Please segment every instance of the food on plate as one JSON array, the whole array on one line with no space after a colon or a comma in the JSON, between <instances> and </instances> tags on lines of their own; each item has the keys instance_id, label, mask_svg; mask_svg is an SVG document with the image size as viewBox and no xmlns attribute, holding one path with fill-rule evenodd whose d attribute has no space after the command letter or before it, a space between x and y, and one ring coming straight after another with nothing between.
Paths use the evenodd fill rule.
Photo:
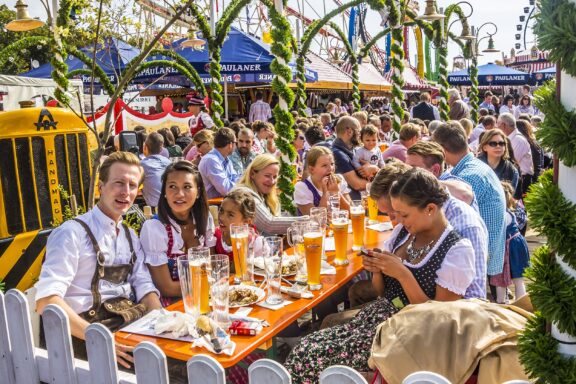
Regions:
<instances>
[{"instance_id":1,"label":"food on plate","mask_svg":"<svg viewBox=\"0 0 576 384\"><path fill-rule=\"evenodd\" d=\"M230 305L238 306L239 305L245 305L254 303L258 300L258 296L255 291L249 288L235 287L230 290L229 295L229 301Z\"/></svg>"},{"instance_id":2,"label":"food on plate","mask_svg":"<svg viewBox=\"0 0 576 384\"><path fill-rule=\"evenodd\" d=\"M197 328L202 331L209 334L212 332L212 328L211 323L209 317L203 315L198 317L196 324Z\"/></svg>"}]
</instances>

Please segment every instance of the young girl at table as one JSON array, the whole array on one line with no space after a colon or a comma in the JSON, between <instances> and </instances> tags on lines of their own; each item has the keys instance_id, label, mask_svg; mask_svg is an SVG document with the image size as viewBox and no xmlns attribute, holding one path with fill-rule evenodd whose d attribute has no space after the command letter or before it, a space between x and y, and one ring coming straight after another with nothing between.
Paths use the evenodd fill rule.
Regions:
<instances>
[{"instance_id":1,"label":"young girl at table","mask_svg":"<svg viewBox=\"0 0 576 384\"><path fill-rule=\"evenodd\" d=\"M515 298L518 299L526 294L526 290L523 275L525 270L529 267L530 261L529 249L526 241L519 228L519 221L523 219L523 214L517 215L516 209L517 203L514 197L514 189L510 183L506 182L501 182L506 196L507 205L506 218L506 243L503 273L490 277L490 283L496 287L497 291L504 291L496 296L507 298L505 291L513 282L515 289Z\"/></svg>"},{"instance_id":2,"label":"young girl at table","mask_svg":"<svg viewBox=\"0 0 576 384\"><path fill-rule=\"evenodd\" d=\"M230 236L231 232L230 225L240 225L247 224L251 229L251 241L254 241L256 234L256 229L253 225L253 221L255 216L256 211L255 202L253 196L247 192L242 190L236 189L228 193L224 198L220 207L218 215L219 226L216 229L214 235L216 240L215 251L218 254L225 254L229 256L230 260L230 266L233 267L233 253ZM255 252L259 253L259 249L255 249ZM261 241L253 244L255 245L261 243Z\"/></svg>"},{"instance_id":3,"label":"young girl at table","mask_svg":"<svg viewBox=\"0 0 576 384\"><path fill-rule=\"evenodd\" d=\"M301 215L309 215L311 207L328 207L328 197L332 193L338 194L340 198L340 209L345 210L349 209L349 194L350 190L346 182L341 175L335 174L335 165L332 152L329 148L321 146L316 146L309 151L306 160L309 177L295 184L294 201Z\"/></svg>"},{"instance_id":4,"label":"young girl at table","mask_svg":"<svg viewBox=\"0 0 576 384\"><path fill-rule=\"evenodd\" d=\"M202 178L196 168L191 162L183 160L172 164L167 167L162 177L161 195L158 206L158 215L152 219L144 222L140 234L140 238L145 257L145 262L148 266L154 283L160 292L163 306L170 304L181 295L176 259L180 256L186 254L188 249L201 246L210 248L215 246L214 229L214 221L209 212L208 202Z\"/></svg>"}]
</instances>

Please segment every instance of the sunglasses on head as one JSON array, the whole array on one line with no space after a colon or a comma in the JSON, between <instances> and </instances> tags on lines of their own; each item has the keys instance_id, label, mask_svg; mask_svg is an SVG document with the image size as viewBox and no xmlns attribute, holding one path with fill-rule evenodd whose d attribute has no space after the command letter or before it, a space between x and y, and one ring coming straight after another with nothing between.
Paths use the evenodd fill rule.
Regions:
<instances>
[{"instance_id":1,"label":"sunglasses on head","mask_svg":"<svg viewBox=\"0 0 576 384\"><path fill-rule=\"evenodd\" d=\"M504 141L491 141L487 144L491 147L498 147L496 146L504 147L506 146L506 142Z\"/></svg>"}]
</instances>

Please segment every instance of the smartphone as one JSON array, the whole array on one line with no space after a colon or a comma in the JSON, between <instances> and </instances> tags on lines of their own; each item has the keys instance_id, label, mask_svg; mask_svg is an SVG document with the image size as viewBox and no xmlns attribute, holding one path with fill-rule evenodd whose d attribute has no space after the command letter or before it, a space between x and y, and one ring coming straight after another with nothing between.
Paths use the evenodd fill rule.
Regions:
<instances>
[{"instance_id":1,"label":"smartphone","mask_svg":"<svg viewBox=\"0 0 576 384\"><path fill-rule=\"evenodd\" d=\"M359 255L361 255L369 257L373 257L373 256L369 254L370 250L366 249L367 248L362 247L359 252Z\"/></svg>"}]
</instances>

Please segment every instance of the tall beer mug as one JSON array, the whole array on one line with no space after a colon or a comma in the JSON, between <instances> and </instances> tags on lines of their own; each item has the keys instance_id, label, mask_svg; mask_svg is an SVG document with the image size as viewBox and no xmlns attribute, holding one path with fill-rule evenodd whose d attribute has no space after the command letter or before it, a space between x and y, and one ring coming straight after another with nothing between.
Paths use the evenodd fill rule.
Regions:
<instances>
[{"instance_id":1,"label":"tall beer mug","mask_svg":"<svg viewBox=\"0 0 576 384\"><path fill-rule=\"evenodd\" d=\"M294 250L294 254L297 258L297 270L295 279L298 284L305 285L307 284L307 279L306 256L304 246L304 233L308 223L306 222L295 222L287 229L287 237L288 243Z\"/></svg>"},{"instance_id":2,"label":"tall beer mug","mask_svg":"<svg viewBox=\"0 0 576 384\"><path fill-rule=\"evenodd\" d=\"M323 207L314 207L310 209L310 219L318 223L322 231L323 249L324 249L324 238L327 233L328 219L327 209ZM322 253L322 259L326 260L326 256L324 251Z\"/></svg>"},{"instance_id":3,"label":"tall beer mug","mask_svg":"<svg viewBox=\"0 0 576 384\"><path fill-rule=\"evenodd\" d=\"M348 227L349 223L348 216L348 211L344 210L336 210L332 212L332 226L334 234L335 248L335 265L345 265L349 263L347 256L348 250Z\"/></svg>"},{"instance_id":4,"label":"tall beer mug","mask_svg":"<svg viewBox=\"0 0 576 384\"><path fill-rule=\"evenodd\" d=\"M251 282L251 277L248 268L247 258L248 254L248 247L250 230L247 224L241 225L231 225L230 230L233 253L234 269L235 267L234 282L236 284L240 284L244 282L249 283Z\"/></svg>"},{"instance_id":5,"label":"tall beer mug","mask_svg":"<svg viewBox=\"0 0 576 384\"><path fill-rule=\"evenodd\" d=\"M188 249L188 258L190 262L191 278L192 300L193 307L199 309L200 314L205 314L210 312L209 299L209 291L208 274L210 259L210 248L200 247Z\"/></svg>"},{"instance_id":6,"label":"tall beer mug","mask_svg":"<svg viewBox=\"0 0 576 384\"><path fill-rule=\"evenodd\" d=\"M354 200L350 206L350 216L352 224L353 240L353 245L352 249L356 251L360 250L362 248L364 240L365 213L365 209L363 205L361 200Z\"/></svg>"},{"instance_id":7,"label":"tall beer mug","mask_svg":"<svg viewBox=\"0 0 576 384\"><path fill-rule=\"evenodd\" d=\"M320 225L315 221L310 221L307 225L303 235L308 277L308 286L310 290L320 290L322 286L320 279L321 261L323 250L323 243L324 233Z\"/></svg>"}]
</instances>

